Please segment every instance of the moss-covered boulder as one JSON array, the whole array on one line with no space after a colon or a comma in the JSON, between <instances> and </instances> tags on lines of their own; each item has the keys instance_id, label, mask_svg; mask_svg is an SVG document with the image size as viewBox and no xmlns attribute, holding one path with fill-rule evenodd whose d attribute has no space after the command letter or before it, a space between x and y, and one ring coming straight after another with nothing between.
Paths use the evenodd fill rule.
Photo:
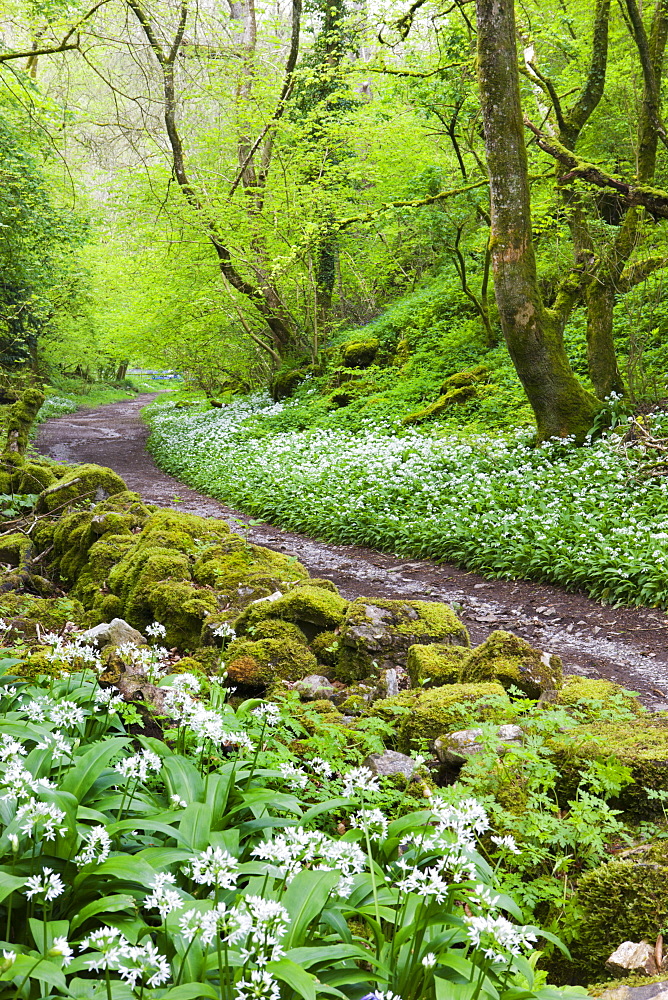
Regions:
<instances>
[{"instance_id":1,"label":"moss-covered boulder","mask_svg":"<svg viewBox=\"0 0 668 1000\"><path fill-rule=\"evenodd\" d=\"M577 901L583 914L576 942L571 947L575 963L581 977L587 981L606 978L605 961L621 942L647 940L654 943L658 935L665 932L668 921L668 851L664 843L653 847L644 847L625 858L614 859L581 876L578 882Z\"/></svg>"},{"instance_id":2,"label":"moss-covered boulder","mask_svg":"<svg viewBox=\"0 0 668 1000\"><path fill-rule=\"evenodd\" d=\"M92 464L82 464L74 467L61 479L41 492L36 505L36 511L41 514L64 510L69 506L76 503L95 503L106 499L107 497L127 491L127 487L123 480L110 469Z\"/></svg>"},{"instance_id":3,"label":"moss-covered boulder","mask_svg":"<svg viewBox=\"0 0 668 1000\"><path fill-rule=\"evenodd\" d=\"M231 643L224 656L229 678L235 684L255 688L265 688L277 680L296 681L316 672L318 663L312 653L301 643L290 639L263 639L256 641L238 639Z\"/></svg>"},{"instance_id":4,"label":"moss-covered boulder","mask_svg":"<svg viewBox=\"0 0 668 1000\"><path fill-rule=\"evenodd\" d=\"M550 744L554 759L560 774L560 794L564 801L574 798L580 779L580 773L593 761L606 761L613 757L631 770L633 782L622 789L614 804L632 816L642 819L662 812L661 802L651 797L647 791L668 792L668 721L650 717L646 720L639 717L631 721L590 723L570 729L552 738Z\"/></svg>"},{"instance_id":5,"label":"moss-covered boulder","mask_svg":"<svg viewBox=\"0 0 668 1000\"><path fill-rule=\"evenodd\" d=\"M341 646L337 660L337 677L347 683L405 665L409 648L416 644L439 643L443 645L468 646L469 638L466 629L447 605L437 602L378 600L360 598L350 603L340 635Z\"/></svg>"},{"instance_id":6,"label":"moss-covered boulder","mask_svg":"<svg viewBox=\"0 0 668 1000\"><path fill-rule=\"evenodd\" d=\"M340 648L340 639L338 633L333 631L320 632L311 642L309 646L319 662L329 667L335 667Z\"/></svg>"},{"instance_id":7,"label":"moss-covered boulder","mask_svg":"<svg viewBox=\"0 0 668 1000\"><path fill-rule=\"evenodd\" d=\"M371 338L363 341L352 341L343 345L342 350L342 366L349 368L365 368L372 364L379 350L379 340L376 338Z\"/></svg>"},{"instance_id":8,"label":"moss-covered boulder","mask_svg":"<svg viewBox=\"0 0 668 1000\"><path fill-rule=\"evenodd\" d=\"M13 486L14 492L23 495L37 495L57 482L57 477L49 464L31 461L26 463L17 470L14 477Z\"/></svg>"},{"instance_id":9,"label":"moss-covered boulder","mask_svg":"<svg viewBox=\"0 0 668 1000\"><path fill-rule=\"evenodd\" d=\"M0 538L0 563L10 564L12 566L18 566L31 545L31 540L29 536L21 532L13 532Z\"/></svg>"},{"instance_id":10,"label":"moss-covered boulder","mask_svg":"<svg viewBox=\"0 0 668 1000\"><path fill-rule=\"evenodd\" d=\"M255 641L266 639L285 639L301 645L308 646L308 640L304 633L295 623L279 619L266 619L253 627L251 638Z\"/></svg>"},{"instance_id":11,"label":"moss-covered boulder","mask_svg":"<svg viewBox=\"0 0 668 1000\"><path fill-rule=\"evenodd\" d=\"M492 633L484 643L474 649L462 669L462 681L469 683L497 680L506 688L514 686L531 698L539 698L543 692L560 688L562 681L562 665L559 657L536 650L524 640L510 632L499 630Z\"/></svg>"},{"instance_id":12,"label":"moss-covered boulder","mask_svg":"<svg viewBox=\"0 0 668 1000\"><path fill-rule=\"evenodd\" d=\"M566 675L563 680L563 685L557 694L557 704L570 708L577 708L582 715L590 715L594 717L600 714L601 708L611 708L615 706L623 711L642 714L644 709L636 697L620 685L604 679L595 679L577 675Z\"/></svg>"},{"instance_id":13,"label":"moss-covered boulder","mask_svg":"<svg viewBox=\"0 0 668 1000\"><path fill-rule=\"evenodd\" d=\"M0 618L12 629L8 634L8 641L14 642L19 638L23 639L29 647L41 646L44 634L49 632L60 633L69 622L82 628L89 627L89 616L80 602L70 597L42 598L27 594L5 593L0 595Z\"/></svg>"},{"instance_id":14,"label":"moss-covered boulder","mask_svg":"<svg viewBox=\"0 0 668 1000\"><path fill-rule=\"evenodd\" d=\"M249 606L238 618L235 623L235 629L239 635L252 634L250 630L261 621L268 619L281 619L293 622L310 638L324 631L329 631L342 624L349 603L336 594L321 587L313 587L305 584L291 590L274 600L262 600Z\"/></svg>"},{"instance_id":15,"label":"moss-covered boulder","mask_svg":"<svg viewBox=\"0 0 668 1000\"><path fill-rule=\"evenodd\" d=\"M192 577L195 582L225 594L231 606L239 610L254 602L284 589L289 585L308 579L307 571L298 563L281 554L257 545L249 544L237 535L230 533L197 553L192 570Z\"/></svg>"},{"instance_id":16,"label":"moss-covered boulder","mask_svg":"<svg viewBox=\"0 0 668 1000\"><path fill-rule=\"evenodd\" d=\"M487 720L502 722L507 714L510 704L503 687L495 682L474 684L451 684L421 692L413 704L410 712L403 716L399 725L397 747L400 752L408 753L434 741L444 733L465 728L472 723Z\"/></svg>"},{"instance_id":17,"label":"moss-covered boulder","mask_svg":"<svg viewBox=\"0 0 668 1000\"><path fill-rule=\"evenodd\" d=\"M470 648L456 645L452 646L436 644L427 645L415 644L408 649L406 668L413 687L437 687L447 684L458 683L461 679L462 668L471 655Z\"/></svg>"}]
</instances>

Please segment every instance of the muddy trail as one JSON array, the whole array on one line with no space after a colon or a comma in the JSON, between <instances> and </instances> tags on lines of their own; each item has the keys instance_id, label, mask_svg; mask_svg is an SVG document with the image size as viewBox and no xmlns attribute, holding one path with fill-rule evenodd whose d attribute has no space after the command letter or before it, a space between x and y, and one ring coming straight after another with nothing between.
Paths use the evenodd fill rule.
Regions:
<instances>
[{"instance_id":1,"label":"muddy trail","mask_svg":"<svg viewBox=\"0 0 668 1000\"><path fill-rule=\"evenodd\" d=\"M335 582L344 597L373 596L378 598L437 600L451 604L469 629L473 645L482 641L495 629L511 630L539 648L561 655L566 671L614 680L640 693L645 704L655 710L668 710L668 616L652 608L608 608L579 593L569 593L557 587L527 582L492 581L449 565L418 559L402 559L367 548L324 543L269 524L247 525L251 518L191 489L158 469L145 447L149 429L140 417L140 409L156 397L148 395L52 419L40 427L36 443L38 451L56 460L76 463L91 462L111 467L148 503L227 521L234 531L243 531L249 540L297 558L313 576L323 576Z\"/></svg>"}]
</instances>

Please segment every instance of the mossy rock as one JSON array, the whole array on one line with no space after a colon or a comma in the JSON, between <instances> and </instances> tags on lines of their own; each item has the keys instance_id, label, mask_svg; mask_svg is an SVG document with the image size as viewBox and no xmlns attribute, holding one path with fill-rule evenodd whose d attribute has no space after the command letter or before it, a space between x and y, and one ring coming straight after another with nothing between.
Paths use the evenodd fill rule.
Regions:
<instances>
[{"instance_id":1,"label":"mossy rock","mask_svg":"<svg viewBox=\"0 0 668 1000\"><path fill-rule=\"evenodd\" d=\"M577 888L577 902L583 913L576 940L571 948L575 964L581 977L587 981L606 976L605 963L610 954L623 942L647 940L653 943L660 933L664 933L668 922L668 858L663 847L663 859L661 853L641 849L627 858L614 859L581 876Z\"/></svg>"},{"instance_id":2,"label":"mossy rock","mask_svg":"<svg viewBox=\"0 0 668 1000\"><path fill-rule=\"evenodd\" d=\"M154 620L163 623L166 628L165 646L191 651L199 647L202 622L217 610L217 603L215 595L206 589L198 588L189 582L170 579L152 584L145 595L142 606L147 612L141 621L138 616L134 621L129 617L125 619L136 628L144 627Z\"/></svg>"},{"instance_id":3,"label":"mossy rock","mask_svg":"<svg viewBox=\"0 0 668 1000\"><path fill-rule=\"evenodd\" d=\"M496 683L479 683L475 684L452 684L427 690L420 693L408 714L403 717L399 725L397 747L400 752L408 753L426 742L430 743L445 733L469 727L472 723L489 720L502 722L511 704L502 686Z\"/></svg>"},{"instance_id":4,"label":"mossy rock","mask_svg":"<svg viewBox=\"0 0 668 1000\"><path fill-rule=\"evenodd\" d=\"M298 367L284 367L278 370L274 377L271 387L272 398L276 401L292 396L298 385L314 371L314 366L310 364L304 364Z\"/></svg>"},{"instance_id":5,"label":"mossy rock","mask_svg":"<svg viewBox=\"0 0 668 1000\"><path fill-rule=\"evenodd\" d=\"M379 718L398 729L404 716L412 710L417 703L422 692L415 690L408 690L387 698L375 701L367 713L371 716Z\"/></svg>"},{"instance_id":6,"label":"mossy rock","mask_svg":"<svg viewBox=\"0 0 668 1000\"><path fill-rule=\"evenodd\" d=\"M412 645L435 643L466 646L470 643L467 631L449 606L438 602L380 600L358 598L349 605L340 637L341 646L337 660L337 678L347 683L379 673L383 670L405 665L409 649Z\"/></svg>"},{"instance_id":7,"label":"mossy rock","mask_svg":"<svg viewBox=\"0 0 668 1000\"><path fill-rule=\"evenodd\" d=\"M425 645L417 644L410 647L408 651L406 667L413 687L436 687L460 682L463 666L471 654L471 649L463 646L445 646L437 644Z\"/></svg>"},{"instance_id":8,"label":"mossy rock","mask_svg":"<svg viewBox=\"0 0 668 1000\"><path fill-rule=\"evenodd\" d=\"M192 577L195 582L212 588L225 597L227 602L240 610L257 600L283 590L296 582L308 579L307 571L300 564L281 554L260 546L248 544L238 536L231 535L208 547L198 555L192 568Z\"/></svg>"},{"instance_id":9,"label":"mossy rock","mask_svg":"<svg viewBox=\"0 0 668 1000\"><path fill-rule=\"evenodd\" d=\"M334 582L328 579L307 576L306 578L298 582L294 585L296 588L304 586L315 587L323 589L338 595L339 593L338 589Z\"/></svg>"},{"instance_id":10,"label":"mossy rock","mask_svg":"<svg viewBox=\"0 0 668 1000\"><path fill-rule=\"evenodd\" d=\"M510 632L499 630L492 633L484 643L474 649L462 669L462 682L473 683L497 680L506 688L515 686L530 698L538 699L544 691L560 689L562 681L562 664L559 656L538 652L524 640Z\"/></svg>"},{"instance_id":11,"label":"mossy rock","mask_svg":"<svg viewBox=\"0 0 668 1000\"><path fill-rule=\"evenodd\" d=\"M308 640L303 631L295 623L277 619L266 619L251 627L253 629L251 637L255 641L266 639L286 639L305 646L309 645Z\"/></svg>"},{"instance_id":12,"label":"mossy rock","mask_svg":"<svg viewBox=\"0 0 668 1000\"><path fill-rule=\"evenodd\" d=\"M447 395L451 390L474 385L478 383L486 381L489 373L488 368L484 365L479 365L454 374L445 379L441 387L440 391L442 395Z\"/></svg>"},{"instance_id":13,"label":"mossy rock","mask_svg":"<svg viewBox=\"0 0 668 1000\"><path fill-rule=\"evenodd\" d=\"M48 657L49 647L37 646L28 655L23 658L21 663L11 667L11 674L26 681L33 681L40 676L58 677L62 671L62 666L51 661Z\"/></svg>"},{"instance_id":14,"label":"mossy rock","mask_svg":"<svg viewBox=\"0 0 668 1000\"><path fill-rule=\"evenodd\" d=\"M329 667L335 667L340 647L340 638L337 632L331 631L319 633L310 643L310 647L319 662Z\"/></svg>"},{"instance_id":15,"label":"mossy rock","mask_svg":"<svg viewBox=\"0 0 668 1000\"><path fill-rule=\"evenodd\" d=\"M628 813L632 817L643 819L662 812L661 803L649 797L646 789L668 793L668 721L638 719L628 722L599 722L578 726L552 738L550 742L551 751L560 774L559 793L564 801L574 798L580 779L580 773L593 761L604 761L613 757L631 769L633 782L622 789L618 798L612 800L612 804Z\"/></svg>"},{"instance_id":16,"label":"mossy rock","mask_svg":"<svg viewBox=\"0 0 668 1000\"><path fill-rule=\"evenodd\" d=\"M31 540L29 536L21 532L15 532L0 537L0 563L5 563L14 566L18 566L31 544Z\"/></svg>"},{"instance_id":17,"label":"mossy rock","mask_svg":"<svg viewBox=\"0 0 668 1000\"><path fill-rule=\"evenodd\" d=\"M342 350L342 366L348 368L365 368L372 364L379 350L379 340L376 338L372 338L362 341L352 341L343 345Z\"/></svg>"},{"instance_id":18,"label":"mossy rock","mask_svg":"<svg viewBox=\"0 0 668 1000\"><path fill-rule=\"evenodd\" d=\"M459 388L450 389L447 393L441 395L438 399L427 406L404 417L402 423L407 426L419 424L435 417L455 406L466 402L478 395L475 385L466 385Z\"/></svg>"},{"instance_id":19,"label":"mossy rock","mask_svg":"<svg viewBox=\"0 0 668 1000\"><path fill-rule=\"evenodd\" d=\"M317 668L317 662L311 652L302 643L283 638L252 641L245 639L238 639L231 643L224 656L229 678L232 683L254 688L265 688L277 680L296 681L315 672Z\"/></svg>"},{"instance_id":20,"label":"mossy rock","mask_svg":"<svg viewBox=\"0 0 668 1000\"><path fill-rule=\"evenodd\" d=\"M73 467L63 478L40 493L36 506L37 514L49 513L56 510L60 511L75 503L97 503L112 495L127 492L127 486L121 478L110 469L92 464L84 464Z\"/></svg>"},{"instance_id":21,"label":"mossy rock","mask_svg":"<svg viewBox=\"0 0 668 1000\"><path fill-rule=\"evenodd\" d=\"M254 626L265 619L282 619L296 623L306 635L312 637L323 631L328 631L342 624L348 603L336 594L320 587L312 587L305 584L292 590L273 601L261 601L248 607L235 622L235 629L238 634L245 634L250 626Z\"/></svg>"},{"instance_id":22,"label":"mossy rock","mask_svg":"<svg viewBox=\"0 0 668 1000\"><path fill-rule=\"evenodd\" d=\"M624 709L640 715L644 712L643 707L635 696L620 685L604 679L595 679L577 675L567 675L563 680L563 685L558 693L557 704L570 708L578 708L581 713L592 716L592 722L600 710L600 706L609 707L612 699Z\"/></svg>"},{"instance_id":23,"label":"mossy rock","mask_svg":"<svg viewBox=\"0 0 668 1000\"><path fill-rule=\"evenodd\" d=\"M57 478L49 466L27 461L23 466L18 469L13 484L14 492L22 495L31 494L39 494L57 482Z\"/></svg>"},{"instance_id":24,"label":"mossy rock","mask_svg":"<svg viewBox=\"0 0 668 1000\"><path fill-rule=\"evenodd\" d=\"M0 616L13 630L10 634L10 641L19 635L30 645L41 644L40 636L46 632L60 633L70 621L84 628L89 626L89 617L82 604L71 597L41 598L26 594L0 594Z\"/></svg>"},{"instance_id":25,"label":"mossy rock","mask_svg":"<svg viewBox=\"0 0 668 1000\"><path fill-rule=\"evenodd\" d=\"M106 535L95 543L88 549L86 563L76 576L76 582L70 593L99 614L104 614L104 610L114 609L113 617L123 617L124 606L119 596L108 593L108 578L114 567L136 546L136 537L128 533L119 535Z\"/></svg>"}]
</instances>

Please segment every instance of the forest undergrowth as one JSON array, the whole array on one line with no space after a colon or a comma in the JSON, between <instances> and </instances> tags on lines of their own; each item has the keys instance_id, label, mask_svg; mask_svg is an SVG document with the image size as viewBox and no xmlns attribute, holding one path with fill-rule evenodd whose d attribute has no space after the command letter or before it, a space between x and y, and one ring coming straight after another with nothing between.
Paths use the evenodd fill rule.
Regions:
<instances>
[{"instance_id":1,"label":"forest undergrowth","mask_svg":"<svg viewBox=\"0 0 668 1000\"><path fill-rule=\"evenodd\" d=\"M389 425L369 419L356 428L309 426L318 398L306 383L294 398L277 404L261 393L211 410L205 402L184 407L169 399L157 401L147 412L151 425L150 449L161 466L190 485L259 517L331 542L366 545L395 553L448 561L492 577L532 579L578 589L607 602L664 606L668 603L668 481L657 472L647 475L648 458L644 447L623 445L624 425L579 449L562 440L534 448L528 432L476 434L451 428L430 430L402 427L398 420ZM651 418L658 434L668 423L668 416L658 413Z\"/></svg>"}]
</instances>

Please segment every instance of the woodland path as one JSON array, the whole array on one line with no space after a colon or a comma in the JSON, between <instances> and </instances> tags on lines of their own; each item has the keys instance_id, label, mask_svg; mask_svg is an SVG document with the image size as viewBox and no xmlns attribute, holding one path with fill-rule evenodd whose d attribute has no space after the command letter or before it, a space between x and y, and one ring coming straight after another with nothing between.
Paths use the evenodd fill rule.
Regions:
<instances>
[{"instance_id":1,"label":"woodland path","mask_svg":"<svg viewBox=\"0 0 668 1000\"><path fill-rule=\"evenodd\" d=\"M473 645L483 641L493 629L509 629L541 649L560 654L566 671L614 680L640 693L645 704L655 710L668 710L668 615L653 608L608 608L579 593L569 593L557 587L527 582L489 580L449 565L418 559L402 559L370 549L322 542L267 524L245 528L249 540L297 558L313 576L323 576L335 582L343 596L350 599L360 596L395 599L441 600L453 605L470 632ZM59 461L96 463L110 467L149 504L226 520L236 532L251 518L193 490L158 469L145 447L149 429L140 416L140 409L156 397L147 395L51 419L41 426L36 442L38 451Z\"/></svg>"}]
</instances>

